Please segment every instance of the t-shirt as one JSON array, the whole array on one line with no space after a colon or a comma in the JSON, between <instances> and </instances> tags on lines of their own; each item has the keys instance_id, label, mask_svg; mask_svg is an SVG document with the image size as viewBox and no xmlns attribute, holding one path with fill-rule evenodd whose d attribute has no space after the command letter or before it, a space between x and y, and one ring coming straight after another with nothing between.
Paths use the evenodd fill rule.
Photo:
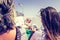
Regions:
<instances>
[{"instance_id":1,"label":"t-shirt","mask_svg":"<svg viewBox=\"0 0 60 40\"><path fill-rule=\"evenodd\" d=\"M26 29L26 33L28 38L30 37L31 31L30 29Z\"/></svg>"},{"instance_id":2,"label":"t-shirt","mask_svg":"<svg viewBox=\"0 0 60 40\"><path fill-rule=\"evenodd\" d=\"M30 40L44 40L45 39L45 35L44 31L40 30L38 31L36 31L32 36Z\"/></svg>"}]
</instances>

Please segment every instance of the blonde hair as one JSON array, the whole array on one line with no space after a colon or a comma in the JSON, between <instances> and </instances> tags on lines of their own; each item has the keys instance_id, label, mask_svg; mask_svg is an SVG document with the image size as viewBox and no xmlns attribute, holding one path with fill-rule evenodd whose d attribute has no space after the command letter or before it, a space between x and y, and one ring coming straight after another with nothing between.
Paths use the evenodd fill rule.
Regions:
<instances>
[{"instance_id":1,"label":"blonde hair","mask_svg":"<svg viewBox=\"0 0 60 40\"><path fill-rule=\"evenodd\" d=\"M1 28L0 30L0 34L2 31L3 33L7 31L8 30L13 29L14 24L15 26L15 21L16 13L13 0L0 0L0 8L1 8L0 12L1 16L0 15L1 21L0 19L1 23L0 28ZM3 20L3 21L2 22L2 20ZM2 24L3 24L3 25L2 26Z\"/></svg>"}]
</instances>

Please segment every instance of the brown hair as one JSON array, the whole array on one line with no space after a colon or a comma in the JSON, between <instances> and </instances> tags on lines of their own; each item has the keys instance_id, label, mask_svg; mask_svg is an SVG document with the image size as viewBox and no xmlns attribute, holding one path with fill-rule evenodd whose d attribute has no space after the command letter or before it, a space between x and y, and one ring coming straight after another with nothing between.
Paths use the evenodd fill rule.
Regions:
<instances>
[{"instance_id":1,"label":"brown hair","mask_svg":"<svg viewBox=\"0 0 60 40\"><path fill-rule=\"evenodd\" d=\"M51 7L46 7L45 9L41 9L41 17L43 25L48 35L49 34L48 36L50 37L51 40L55 40L57 39L55 37L58 35L60 35L60 17L55 8ZM51 36L49 36L49 35L50 35ZM51 39L51 38L52 38L53 39Z\"/></svg>"}]
</instances>

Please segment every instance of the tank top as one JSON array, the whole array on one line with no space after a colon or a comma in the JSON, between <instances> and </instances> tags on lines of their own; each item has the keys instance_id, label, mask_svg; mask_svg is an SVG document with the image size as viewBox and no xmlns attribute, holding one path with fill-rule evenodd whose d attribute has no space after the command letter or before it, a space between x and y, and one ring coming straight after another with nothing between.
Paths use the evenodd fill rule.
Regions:
<instances>
[{"instance_id":1,"label":"tank top","mask_svg":"<svg viewBox=\"0 0 60 40\"><path fill-rule=\"evenodd\" d=\"M19 29L21 28L16 27L16 36L15 40L21 40L21 33Z\"/></svg>"}]
</instances>

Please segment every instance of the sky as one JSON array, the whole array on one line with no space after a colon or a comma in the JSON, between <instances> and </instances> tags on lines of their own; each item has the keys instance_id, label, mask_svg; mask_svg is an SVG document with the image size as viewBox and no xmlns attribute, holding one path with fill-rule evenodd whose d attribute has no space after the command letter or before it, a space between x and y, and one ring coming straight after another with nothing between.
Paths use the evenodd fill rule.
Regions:
<instances>
[{"instance_id":1,"label":"sky","mask_svg":"<svg viewBox=\"0 0 60 40\"><path fill-rule=\"evenodd\" d=\"M25 16L33 16L37 14L38 14L40 9L43 8L50 6L56 8L58 12L59 10L60 12L60 0L14 0L15 6L16 11L23 12Z\"/></svg>"}]
</instances>

